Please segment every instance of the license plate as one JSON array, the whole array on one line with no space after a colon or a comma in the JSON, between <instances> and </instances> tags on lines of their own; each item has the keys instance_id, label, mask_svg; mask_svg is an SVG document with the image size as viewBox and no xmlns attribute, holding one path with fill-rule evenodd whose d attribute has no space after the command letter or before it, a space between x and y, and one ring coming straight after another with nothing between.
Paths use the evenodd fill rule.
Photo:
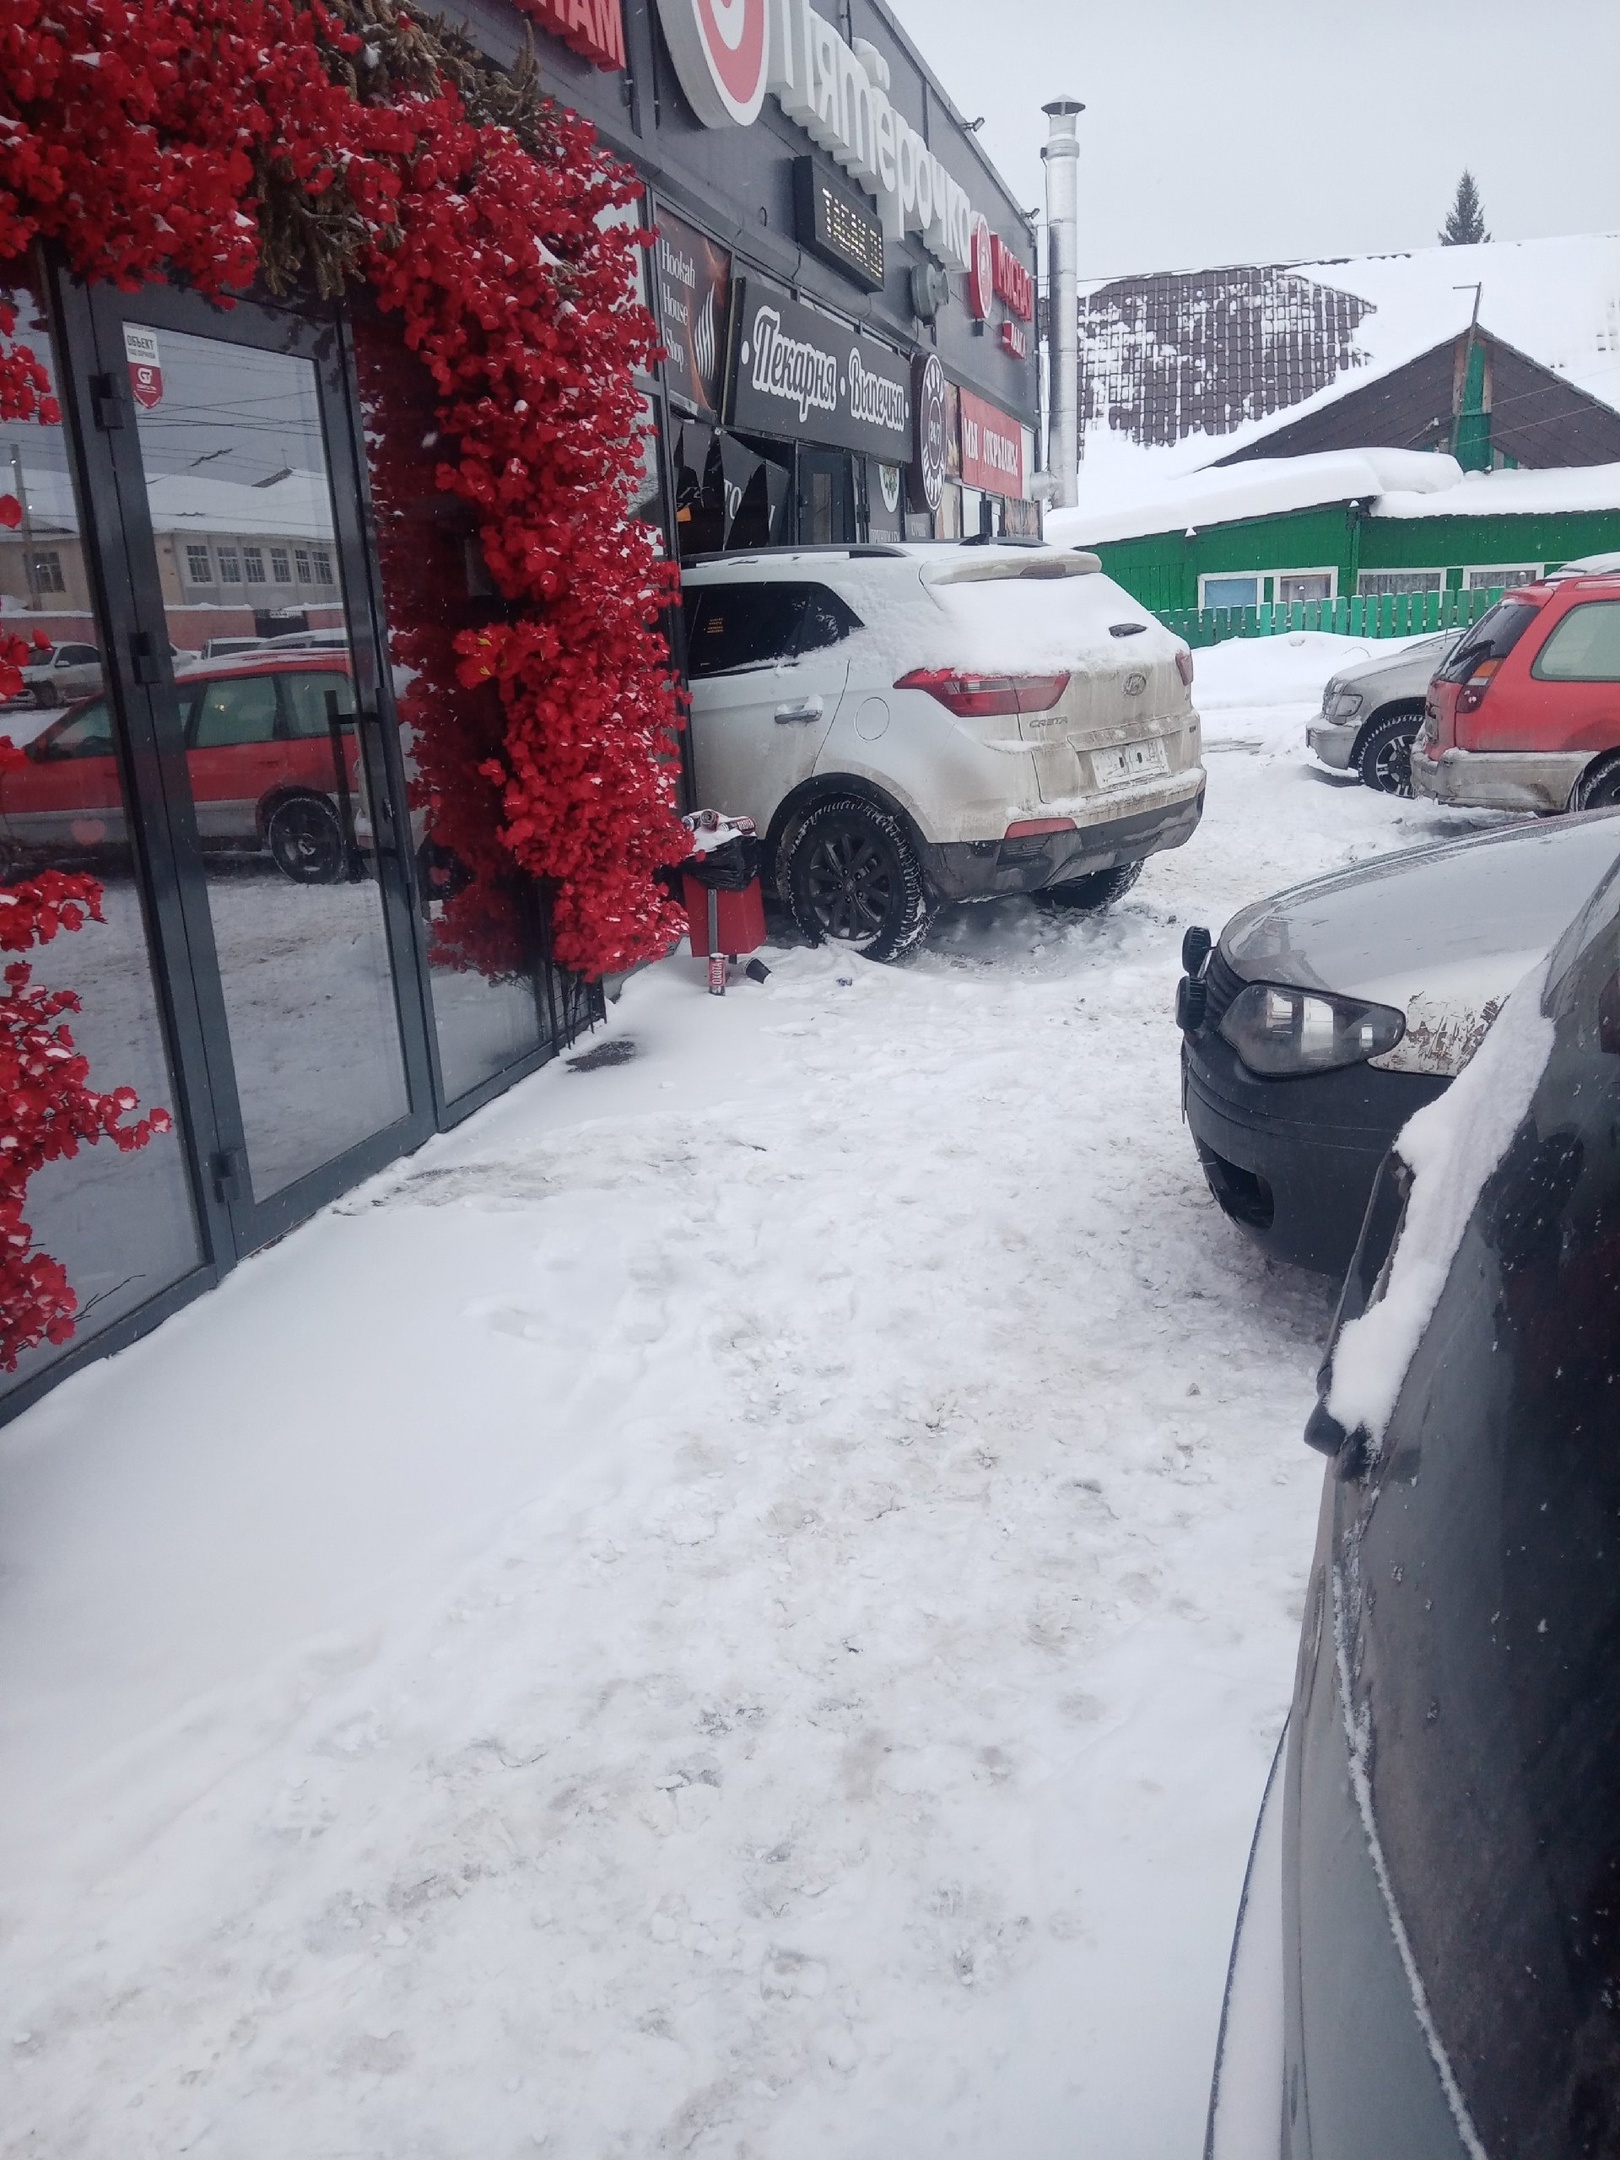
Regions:
<instances>
[{"instance_id":1,"label":"license plate","mask_svg":"<svg viewBox=\"0 0 1620 2160\"><path fill-rule=\"evenodd\" d=\"M1115 787L1143 777L1167 773L1168 761L1163 740L1154 739L1117 748L1093 750L1090 754L1097 785L1106 788Z\"/></svg>"}]
</instances>

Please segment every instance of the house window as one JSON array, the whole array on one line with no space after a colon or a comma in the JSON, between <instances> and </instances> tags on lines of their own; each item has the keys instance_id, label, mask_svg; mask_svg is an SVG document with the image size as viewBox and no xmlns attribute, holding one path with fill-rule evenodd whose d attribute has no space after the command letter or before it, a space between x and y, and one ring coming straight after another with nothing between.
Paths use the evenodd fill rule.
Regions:
<instances>
[{"instance_id":1,"label":"house window","mask_svg":"<svg viewBox=\"0 0 1620 2160\"><path fill-rule=\"evenodd\" d=\"M206 544L188 543L185 550L189 581L195 584L207 584L213 581L210 551Z\"/></svg>"},{"instance_id":2,"label":"house window","mask_svg":"<svg viewBox=\"0 0 1620 2160\"><path fill-rule=\"evenodd\" d=\"M218 559L220 579L222 583L240 584L242 580L240 562L236 549L221 546L218 551Z\"/></svg>"},{"instance_id":3,"label":"house window","mask_svg":"<svg viewBox=\"0 0 1620 2160\"><path fill-rule=\"evenodd\" d=\"M322 548L312 550L315 583L330 584L334 583L332 560L329 550Z\"/></svg>"},{"instance_id":4,"label":"house window","mask_svg":"<svg viewBox=\"0 0 1620 2160\"><path fill-rule=\"evenodd\" d=\"M258 546L246 546L243 551L243 556L247 582L255 584L266 583L263 550Z\"/></svg>"},{"instance_id":5,"label":"house window","mask_svg":"<svg viewBox=\"0 0 1620 2160\"><path fill-rule=\"evenodd\" d=\"M1466 588L1470 590L1514 589L1537 580L1543 575L1543 566L1538 563L1466 569L1464 575Z\"/></svg>"},{"instance_id":6,"label":"house window","mask_svg":"<svg viewBox=\"0 0 1620 2160\"><path fill-rule=\"evenodd\" d=\"M285 548L272 547L270 551L271 577L272 581L278 584L287 584L291 582L289 555Z\"/></svg>"},{"instance_id":7,"label":"house window","mask_svg":"<svg viewBox=\"0 0 1620 2160\"><path fill-rule=\"evenodd\" d=\"M1258 574L1205 576L1200 579L1200 607L1206 609L1254 608L1260 601L1260 579Z\"/></svg>"},{"instance_id":8,"label":"house window","mask_svg":"<svg viewBox=\"0 0 1620 2160\"><path fill-rule=\"evenodd\" d=\"M297 548L294 552L294 558L298 583L305 584L312 582L311 558L308 548Z\"/></svg>"},{"instance_id":9,"label":"house window","mask_svg":"<svg viewBox=\"0 0 1620 2160\"><path fill-rule=\"evenodd\" d=\"M54 550L35 554L32 558L34 581L39 592L61 593L66 590L60 554Z\"/></svg>"},{"instance_id":10,"label":"house window","mask_svg":"<svg viewBox=\"0 0 1620 2160\"><path fill-rule=\"evenodd\" d=\"M1325 602L1333 599L1336 574L1332 571L1313 571L1300 573L1278 573L1276 580L1276 598L1278 603L1288 605L1299 603Z\"/></svg>"},{"instance_id":11,"label":"house window","mask_svg":"<svg viewBox=\"0 0 1620 2160\"><path fill-rule=\"evenodd\" d=\"M1439 570L1361 572L1358 579L1358 593L1360 597L1385 597L1415 594L1439 593L1443 588L1443 572Z\"/></svg>"}]
</instances>

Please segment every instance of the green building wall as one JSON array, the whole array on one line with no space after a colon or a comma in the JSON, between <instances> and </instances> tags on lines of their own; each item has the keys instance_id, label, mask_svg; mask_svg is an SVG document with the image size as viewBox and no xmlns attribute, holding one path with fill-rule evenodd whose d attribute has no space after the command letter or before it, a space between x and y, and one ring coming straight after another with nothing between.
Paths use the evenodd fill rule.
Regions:
<instances>
[{"instance_id":1,"label":"green building wall","mask_svg":"<svg viewBox=\"0 0 1620 2160\"><path fill-rule=\"evenodd\" d=\"M1594 553L1620 550L1620 510L1517 516L1487 515L1399 519L1369 517L1345 503L1096 545L1105 572L1145 606L1157 612L1198 608L1201 576L1337 569L1337 595L1353 598L1362 571L1440 570L1446 589L1460 587L1466 568L1530 563L1555 564Z\"/></svg>"}]
</instances>

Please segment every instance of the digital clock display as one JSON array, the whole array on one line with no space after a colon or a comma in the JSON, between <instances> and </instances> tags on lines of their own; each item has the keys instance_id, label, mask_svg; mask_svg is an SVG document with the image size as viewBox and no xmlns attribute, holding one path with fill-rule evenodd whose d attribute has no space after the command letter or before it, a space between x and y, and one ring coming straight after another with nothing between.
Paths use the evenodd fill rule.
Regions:
<instances>
[{"instance_id":1,"label":"digital clock display","mask_svg":"<svg viewBox=\"0 0 1620 2160\"><path fill-rule=\"evenodd\" d=\"M855 193L836 180L811 157L794 160L794 191L799 243L869 290L881 289L885 276L884 234L876 214Z\"/></svg>"}]
</instances>

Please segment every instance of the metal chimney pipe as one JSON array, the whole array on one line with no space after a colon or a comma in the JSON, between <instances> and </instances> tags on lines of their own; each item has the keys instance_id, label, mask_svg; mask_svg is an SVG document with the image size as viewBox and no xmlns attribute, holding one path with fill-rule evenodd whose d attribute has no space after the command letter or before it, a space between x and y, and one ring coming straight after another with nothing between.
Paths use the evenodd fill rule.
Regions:
<instances>
[{"instance_id":1,"label":"metal chimney pipe","mask_svg":"<svg viewBox=\"0 0 1620 2160\"><path fill-rule=\"evenodd\" d=\"M1078 500L1078 306L1077 283L1078 163L1077 117L1086 107L1076 99L1058 98L1042 107L1050 122L1049 140L1041 153L1045 162L1049 243L1048 313L1049 319L1050 429L1049 468L1057 484L1056 506L1073 507Z\"/></svg>"}]
</instances>

